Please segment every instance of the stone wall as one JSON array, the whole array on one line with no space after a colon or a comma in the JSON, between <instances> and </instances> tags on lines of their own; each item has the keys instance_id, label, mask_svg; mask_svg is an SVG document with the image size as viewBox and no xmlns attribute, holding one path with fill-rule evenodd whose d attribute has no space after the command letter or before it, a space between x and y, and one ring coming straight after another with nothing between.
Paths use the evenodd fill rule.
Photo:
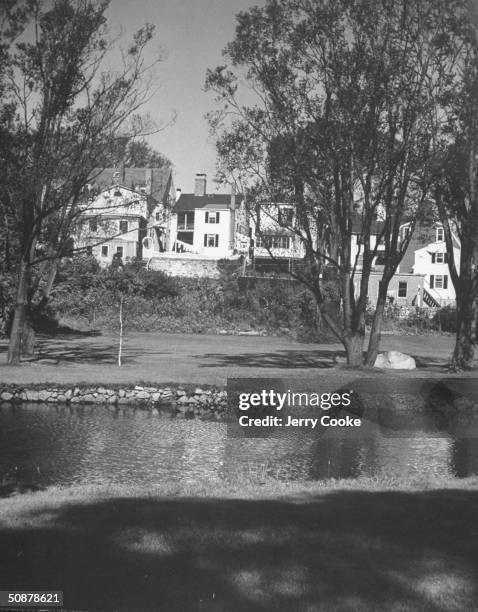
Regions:
<instances>
[{"instance_id":1,"label":"stone wall","mask_svg":"<svg viewBox=\"0 0 478 612\"><path fill-rule=\"evenodd\" d=\"M202 258L164 256L152 258L149 263L149 268L153 270L158 270L173 276L195 278L211 278L215 279L219 278L218 260L214 260Z\"/></svg>"},{"instance_id":2,"label":"stone wall","mask_svg":"<svg viewBox=\"0 0 478 612\"><path fill-rule=\"evenodd\" d=\"M29 402L77 404L120 405L128 405L147 408L157 411L173 412L177 417L192 418L207 418L221 420L224 416L227 406L227 394L225 390L196 388L187 392L184 388L135 386L130 388L126 387L112 388L105 386L92 387L84 386L46 386L42 388L29 388L12 385L1 385L0 390L0 403L14 403Z\"/></svg>"}]
</instances>

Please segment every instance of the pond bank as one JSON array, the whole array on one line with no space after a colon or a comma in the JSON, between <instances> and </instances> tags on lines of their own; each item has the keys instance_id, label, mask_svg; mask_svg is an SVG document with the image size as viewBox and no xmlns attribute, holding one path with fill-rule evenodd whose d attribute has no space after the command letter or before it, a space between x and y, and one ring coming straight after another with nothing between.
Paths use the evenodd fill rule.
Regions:
<instances>
[{"instance_id":1,"label":"pond bank","mask_svg":"<svg viewBox=\"0 0 478 612\"><path fill-rule=\"evenodd\" d=\"M108 387L104 386L79 385L71 386L32 386L0 385L0 403L18 403L25 402L55 404L69 404L74 405L91 404L117 406L122 405L148 409L152 411L173 412L177 416L187 418L210 418L221 420L227 407L227 391L216 388L198 387L187 388L173 385L163 386L147 386L137 385L133 387L113 385Z\"/></svg>"}]
</instances>

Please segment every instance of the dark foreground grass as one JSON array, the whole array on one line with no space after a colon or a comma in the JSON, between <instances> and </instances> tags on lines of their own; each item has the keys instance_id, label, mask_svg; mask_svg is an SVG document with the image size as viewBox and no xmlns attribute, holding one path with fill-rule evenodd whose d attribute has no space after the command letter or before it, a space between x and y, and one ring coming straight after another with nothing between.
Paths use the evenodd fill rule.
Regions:
<instances>
[{"instance_id":1,"label":"dark foreground grass","mask_svg":"<svg viewBox=\"0 0 478 612\"><path fill-rule=\"evenodd\" d=\"M239 493L226 485L173 487L152 491L117 488L82 487L73 489L59 489L2 500L0 507L1 589L63 589L66 608L86 610L275 611L469 611L478 609L478 480L439 482L439 486L393 485L367 481L359 483L339 483L325 487L319 484L246 486Z\"/></svg>"}]
</instances>

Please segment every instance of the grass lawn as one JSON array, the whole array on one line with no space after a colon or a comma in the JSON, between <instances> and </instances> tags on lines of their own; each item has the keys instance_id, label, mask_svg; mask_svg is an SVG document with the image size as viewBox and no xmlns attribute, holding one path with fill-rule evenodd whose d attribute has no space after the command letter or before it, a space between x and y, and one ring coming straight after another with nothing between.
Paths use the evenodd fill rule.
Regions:
<instances>
[{"instance_id":1,"label":"grass lawn","mask_svg":"<svg viewBox=\"0 0 478 612\"><path fill-rule=\"evenodd\" d=\"M366 480L290 485L271 483L262 486L243 484L236 486L209 483L181 488L171 486L149 491L126 487L54 489L5 499L0 502L1 589L63 589L66 608L86 610L274 611L470 611L478 609L478 478L462 480L407 482L385 482Z\"/></svg>"},{"instance_id":2,"label":"grass lawn","mask_svg":"<svg viewBox=\"0 0 478 612\"><path fill-rule=\"evenodd\" d=\"M124 366L117 367L118 338L107 334L99 336L69 335L39 338L38 346L42 360L13 367L6 365L7 340L0 340L0 381L22 384L41 383L86 383L103 385L109 383L134 384L142 380L157 383L179 383L224 385L228 377L303 377L313 379L324 376L334 380L332 384L341 384L356 377L358 372L335 366L335 356L345 356L342 345L326 344L321 345L298 343L287 338L153 333L129 333L124 343ZM384 335L381 344L381 350L395 349L414 356L418 366L417 370L404 372L373 372L378 377L406 378L423 376L440 378L446 375L446 368L453 346L453 336L398 336ZM476 371L465 375L476 376Z\"/></svg>"}]
</instances>

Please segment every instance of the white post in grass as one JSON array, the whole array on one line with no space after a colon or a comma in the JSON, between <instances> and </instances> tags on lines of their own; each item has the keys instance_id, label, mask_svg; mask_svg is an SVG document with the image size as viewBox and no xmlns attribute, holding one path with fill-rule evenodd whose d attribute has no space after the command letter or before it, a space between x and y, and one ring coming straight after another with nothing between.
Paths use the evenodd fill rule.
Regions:
<instances>
[{"instance_id":1,"label":"white post in grass","mask_svg":"<svg viewBox=\"0 0 478 612\"><path fill-rule=\"evenodd\" d=\"M118 366L122 366L122 355L123 333L123 294L121 294L120 301L119 319L120 323L120 332L119 343L118 362Z\"/></svg>"}]
</instances>

